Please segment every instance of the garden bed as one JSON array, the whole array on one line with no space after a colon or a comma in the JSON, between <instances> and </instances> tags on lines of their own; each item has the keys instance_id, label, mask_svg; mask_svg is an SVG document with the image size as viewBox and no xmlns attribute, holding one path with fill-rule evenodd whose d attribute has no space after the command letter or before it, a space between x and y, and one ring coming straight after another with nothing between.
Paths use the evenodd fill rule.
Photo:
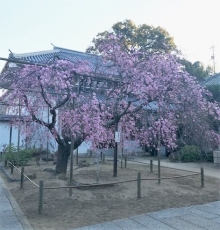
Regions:
<instances>
[{"instance_id":1,"label":"garden bed","mask_svg":"<svg viewBox=\"0 0 220 230\"><path fill-rule=\"evenodd\" d=\"M141 181L141 199L137 199L137 181L125 183L118 183L113 186L107 186L93 187L86 189L73 189L73 195L69 198L69 188L52 189L44 190L43 213L38 215L38 188L28 181L24 181L24 188L20 190L20 185L18 181L10 182L5 175L1 172L1 174L19 205L33 227L33 229L65 229L74 228L127 217L168 208L188 206L216 201L220 199L220 184L218 179L205 177L205 188L201 188L200 175L162 180L159 186L157 180ZM106 162L106 164L100 164L99 179L98 184L116 182L121 182L129 180L137 179L137 173L141 172L141 178L153 178L157 179L156 165L152 174L150 171L150 167L147 165L131 164L129 161L127 168L122 169L118 166L118 177L112 178L113 162ZM32 180L38 185L39 180L44 180L44 187L59 187L68 185L68 176L61 179L53 173L54 166L51 162L47 163L43 162L38 167L33 159L25 168L25 173L28 175L37 174L37 178ZM90 163L89 167L76 168L73 172L73 176L75 183L84 184L97 184L97 165L93 164L94 160L90 158L85 159ZM188 172L165 168L161 168L161 177L168 177L191 174ZM16 179L20 179L20 173L14 169L14 173L10 176ZM10 167L5 169L10 175Z\"/></svg>"}]
</instances>

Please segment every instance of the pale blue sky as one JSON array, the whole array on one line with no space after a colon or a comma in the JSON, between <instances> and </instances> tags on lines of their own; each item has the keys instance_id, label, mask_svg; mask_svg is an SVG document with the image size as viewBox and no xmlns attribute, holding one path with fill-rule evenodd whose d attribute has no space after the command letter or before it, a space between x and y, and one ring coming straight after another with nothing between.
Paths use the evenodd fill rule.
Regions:
<instances>
[{"instance_id":1,"label":"pale blue sky","mask_svg":"<svg viewBox=\"0 0 220 230\"><path fill-rule=\"evenodd\" d=\"M174 38L176 44L191 61L199 60L206 64L212 64L211 59L212 52L210 48L213 44L215 47L217 71L220 71L220 32L219 28L220 20L220 0L0 0L0 57L8 57L9 52L8 49L15 53L22 53L39 51L52 49L51 43L57 46L81 51L85 51L97 33L105 30L109 30L114 23L127 19L131 19L137 24L145 24L164 27ZM4 62L0 60L0 70L3 66Z\"/></svg>"}]
</instances>

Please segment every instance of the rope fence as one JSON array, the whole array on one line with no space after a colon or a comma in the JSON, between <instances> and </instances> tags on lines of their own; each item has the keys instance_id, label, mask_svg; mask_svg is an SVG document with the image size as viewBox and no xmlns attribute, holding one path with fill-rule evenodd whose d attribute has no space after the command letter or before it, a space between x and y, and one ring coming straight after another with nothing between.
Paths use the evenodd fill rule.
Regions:
<instances>
[{"instance_id":1,"label":"rope fence","mask_svg":"<svg viewBox=\"0 0 220 230\"><path fill-rule=\"evenodd\" d=\"M18 170L21 174L20 188L23 188L24 178L24 177L28 179L33 185L39 188L39 185L38 185L27 176L24 172L24 167L21 168L21 170L17 167L11 162L7 160L7 164L8 162L11 166L11 175L13 172L12 168L14 168Z\"/></svg>"},{"instance_id":2,"label":"rope fence","mask_svg":"<svg viewBox=\"0 0 220 230\"><path fill-rule=\"evenodd\" d=\"M141 174L140 171L137 175L137 179L133 179L129 180L114 182L99 184L89 184L73 186L68 186L48 187L44 187L44 183L43 180L40 180L38 185L33 181L25 174L24 173L24 167L21 168L21 170L17 167L11 162L7 160L7 161L11 166L11 173L13 173L13 168L17 169L21 174L20 187L21 190L23 187L24 181L24 177L28 179L35 187L39 188L39 193L38 210L38 214L41 214L43 210L43 198L44 190L56 189L69 188L67 189L78 188L84 188L99 187L104 186L121 184L133 182L137 181L137 198L140 199L141 197L141 181L151 181L158 180L158 184L160 184L160 181L163 180L171 179L175 179L192 176L201 175L201 186L203 189L204 185L204 170L205 169L201 168L201 171L196 173L194 172L190 174L180 176L162 177L161 178L158 174L158 178L141 178ZM153 160L152 162L151 160L150 165L151 173L153 170ZM183 171L188 171L186 170L180 170ZM143 163L141 162L136 162L139 163Z\"/></svg>"}]
</instances>

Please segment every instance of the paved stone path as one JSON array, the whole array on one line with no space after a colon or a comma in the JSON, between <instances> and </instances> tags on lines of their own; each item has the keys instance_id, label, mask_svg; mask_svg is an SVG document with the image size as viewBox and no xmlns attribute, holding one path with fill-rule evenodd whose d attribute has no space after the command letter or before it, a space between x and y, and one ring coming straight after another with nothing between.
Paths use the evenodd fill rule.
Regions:
<instances>
[{"instance_id":1,"label":"paved stone path","mask_svg":"<svg viewBox=\"0 0 220 230\"><path fill-rule=\"evenodd\" d=\"M28 221L21 210L14 198L8 189L5 185L1 177L0 178L0 230L32 230L32 228Z\"/></svg>"},{"instance_id":2,"label":"paved stone path","mask_svg":"<svg viewBox=\"0 0 220 230\"><path fill-rule=\"evenodd\" d=\"M138 230L176 230L174 229L183 230L220 230L220 201L207 204L181 208L177 208L167 209L160 211L130 217L130 218L121 219L110 222L107 222L75 229L76 230Z\"/></svg>"}]
</instances>

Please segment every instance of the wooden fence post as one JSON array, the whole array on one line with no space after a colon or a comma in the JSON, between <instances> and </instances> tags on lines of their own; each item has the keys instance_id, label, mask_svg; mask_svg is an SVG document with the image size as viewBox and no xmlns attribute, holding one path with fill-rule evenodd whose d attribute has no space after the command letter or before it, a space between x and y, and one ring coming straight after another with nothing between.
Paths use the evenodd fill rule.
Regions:
<instances>
[{"instance_id":1,"label":"wooden fence post","mask_svg":"<svg viewBox=\"0 0 220 230\"><path fill-rule=\"evenodd\" d=\"M73 161L74 145L74 139L72 135L71 136L71 140L70 155L70 175L69 182L69 186L72 186L73 176ZM72 195L72 187L70 187L69 190L69 197L73 196Z\"/></svg>"},{"instance_id":2,"label":"wooden fence post","mask_svg":"<svg viewBox=\"0 0 220 230\"><path fill-rule=\"evenodd\" d=\"M150 160L150 172L153 173L153 160Z\"/></svg>"},{"instance_id":3,"label":"wooden fence post","mask_svg":"<svg viewBox=\"0 0 220 230\"><path fill-rule=\"evenodd\" d=\"M121 168L123 168L123 155L121 155Z\"/></svg>"},{"instance_id":4,"label":"wooden fence post","mask_svg":"<svg viewBox=\"0 0 220 230\"><path fill-rule=\"evenodd\" d=\"M160 180L161 176L160 163L160 159L158 162L158 184L162 183L161 182L161 178Z\"/></svg>"},{"instance_id":5,"label":"wooden fence post","mask_svg":"<svg viewBox=\"0 0 220 230\"><path fill-rule=\"evenodd\" d=\"M127 156L125 156L125 169L127 166Z\"/></svg>"},{"instance_id":6,"label":"wooden fence post","mask_svg":"<svg viewBox=\"0 0 220 230\"><path fill-rule=\"evenodd\" d=\"M38 214L41 214L43 210L43 180L40 180L39 183L39 199L38 210Z\"/></svg>"},{"instance_id":7,"label":"wooden fence post","mask_svg":"<svg viewBox=\"0 0 220 230\"><path fill-rule=\"evenodd\" d=\"M24 167L22 167L21 170L21 174L20 185L20 189L24 188L23 187L24 179Z\"/></svg>"},{"instance_id":8,"label":"wooden fence post","mask_svg":"<svg viewBox=\"0 0 220 230\"><path fill-rule=\"evenodd\" d=\"M201 187L204 188L204 170L205 169L201 168Z\"/></svg>"},{"instance_id":9,"label":"wooden fence post","mask_svg":"<svg viewBox=\"0 0 220 230\"><path fill-rule=\"evenodd\" d=\"M14 167L12 163L11 164L11 174L13 174L13 171Z\"/></svg>"},{"instance_id":10,"label":"wooden fence post","mask_svg":"<svg viewBox=\"0 0 220 230\"><path fill-rule=\"evenodd\" d=\"M5 167L7 167L7 160L5 160Z\"/></svg>"},{"instance_id":11,"label":"wooden fence post","mask_svg":"<svg viewBox=\"0 0 220 230\"><path fill-rule=\"evenodd\" d=\"M139 171L137 178L137 198L141 198L141 174Z\"/></svg>"},{"instance_id":12,"label":"wooden fence post","mask_svg":"<svg viewBox=\"0 0 220 230\"><path fill-rule=\"evenodd\" d=\"M103 159L102 160L104 165L105 163L105 153L103 153Z\"/></svg>"}]
</instances>

